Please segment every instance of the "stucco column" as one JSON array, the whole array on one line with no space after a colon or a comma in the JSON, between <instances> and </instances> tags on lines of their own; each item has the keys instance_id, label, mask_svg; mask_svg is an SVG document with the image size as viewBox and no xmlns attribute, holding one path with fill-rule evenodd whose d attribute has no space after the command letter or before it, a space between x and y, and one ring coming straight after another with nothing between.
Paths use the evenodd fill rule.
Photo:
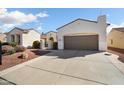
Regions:
<instances>
[{"instance_id":1,"label":"stucco column","mask_svg":"<svg viewBox=\"0 0 124 93\"><path fill-rule=\"evenodd\" d=\"M108 38L104 35L99 35L99 50L102 51L106 51L107 49L107 45L106 38Z\"/></svg>"},{"instance_id":2,"label":"stucco column","mask_svg":"<svg viewBox=\"0 0 124 93\"><path fill-rule=\"evenodd\" d=\"M64 48L64 36L62 36L58 38L58 49L62 50L61 49L63 50Z\"/></svg>"},{"instance_id":3,"label":"stucco column","mask_svg":"<svg viewBox=\"0 0 124 93\"><path fill-rule=\"evenodd\" d=\"M46 40L42 39L40 41L40 47L41 49L45 49L45 41Z\"/></svg>"},{"instance_id":4,"label":"stucco column","mask_svg":"<svg viewBox=\"0 0 124 93\"><path fill-rule=\"evenodd\" d=\"M53 41L49 40L48 43L48 49L52 49L53 47Z\"/></svg>"},{"instance_id":5,"label":"stucco column","mask_svg":"<svg viewBox=\"0 0 124 93\"><path fill-rule=\"evenodd\" d=\"M48 49L52 48L51 47L50 40L48 40Z\"/></svg>"}]
</instances>

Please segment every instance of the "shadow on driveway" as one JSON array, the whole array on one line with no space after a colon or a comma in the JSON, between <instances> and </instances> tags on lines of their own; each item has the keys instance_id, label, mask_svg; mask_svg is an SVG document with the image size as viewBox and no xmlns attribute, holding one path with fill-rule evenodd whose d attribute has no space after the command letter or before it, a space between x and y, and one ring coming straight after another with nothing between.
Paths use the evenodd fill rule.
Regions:
<instances>
[{"instance_id":1,"label":"shadow on driveway","mask_svg":"<svg viewBox=\"0 0 124 93\"><path fill-rule=\"evenodd\" d=\"M44 55L48 53L50 53L50 51L37 50L32 50L30 51L34 53L34 54L39 56Z\"/></svg>"},{"instance_id":2,"label":"shadow on driveway","mask_svg":"<svg viewBox=\"0 0 124 93\"><path fill-rule=\"evenodd\" d=\"M52 53L47 54L47 56L56 56L57 58L64 59L72 58L77 57L85 57L86 55L97 54L95 53L100 53L103 51L95 51L81 50L82 51L78 50L55 50L57 51L53 51Z\"/></svg>"}]
</instances>

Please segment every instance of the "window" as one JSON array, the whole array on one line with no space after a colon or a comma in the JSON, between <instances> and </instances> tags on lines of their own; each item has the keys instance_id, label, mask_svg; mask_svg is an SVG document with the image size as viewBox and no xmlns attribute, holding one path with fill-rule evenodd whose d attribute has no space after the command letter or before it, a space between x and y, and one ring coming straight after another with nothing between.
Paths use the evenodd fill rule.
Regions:
<instances>
[{"instance_id":1,"label":"window","mask_svg":"<svg viewBox=\"0 0 124 93\"><path fill-rule=\"evenodd\" d=\"M11 35L11 42L15 42L15 36L13 35Z\"/></svg>"},{"instance_id":2,"label":"window","mask_svg":"<svg viewBox=\"0 0 124 93\"><path fill-rule=\"evenodd\" d=\"M113 39L111 39L111 45L113 45Z\"/></svg>"},{"instance_id":3,"label":"window","mask_svg":"<svg viewBox=\"0 0 124 93\"><path fill-rule=\"evenodd\" d=\"M20 44L20 35L17 35L17 44Z\"/></svg>"}]
</instances>

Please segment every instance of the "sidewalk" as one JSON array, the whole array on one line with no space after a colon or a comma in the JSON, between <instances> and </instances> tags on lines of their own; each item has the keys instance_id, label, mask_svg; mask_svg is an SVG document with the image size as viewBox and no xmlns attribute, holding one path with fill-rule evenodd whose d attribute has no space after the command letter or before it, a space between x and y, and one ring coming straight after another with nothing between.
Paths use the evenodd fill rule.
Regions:
<instances>
[{"instance_id":1,"label":"sidewalk","mask_svg":"<svg viewBox=\"0 0 124 93\"><path fill-rule=\"evenodd\" d=\"M0 77L0 85L15 85L15 84L11 82Z\"/></svg>"}]
</instances>

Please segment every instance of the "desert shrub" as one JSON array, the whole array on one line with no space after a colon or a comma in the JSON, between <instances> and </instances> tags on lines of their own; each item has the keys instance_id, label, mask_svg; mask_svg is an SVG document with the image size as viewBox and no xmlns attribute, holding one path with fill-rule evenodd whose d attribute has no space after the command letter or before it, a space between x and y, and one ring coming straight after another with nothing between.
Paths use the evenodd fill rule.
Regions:
<instances>
[{"instance_id":1,"label":"desert shrub","mask_svg":"<svg viewBox=\"0 0 124 93\"><path fill-rule=\"evenodd\" d=\"M16 53L15 49L9 49L7 53L6 54L8 55Z\"/></svg>"},{"instance_id":2,"label":"desert shrub","mask_svg":"<svg viewBox=\"0 0 124 93\"><path fill-rule=\"evenodd\" d=\"M40 48L40 42L38 41L34 41L33 44L33 48L38 49Z\"/></svg>"},{"instance_id":3,"label":"desert shrub","mask_svg":"<svg viewBox=\"0 0 124 93\"><path fill-rule=\"evenodd\" d=\"M12 52L13 51L14 53L14 48L12 46L8 45L4 45L3 47L2 45L2 54L6 54Z\"/></svg>"},{"instance_id":4,"label":"desert shrub","mask_svg":"<svg viewBox=\"0 0 124 93\"><path fill-rule=\"evenodd\" d=\"M24 46L18 45L16 46L14 47L16 48L14 48L16 52L24 52L26 49Z\"/></svg>"},{"instance_id":5,"label":"desert shrub","mask_svg":"<svg viewBox=\"0 0 124 93\"><path fill-rule=\"evenodd\" d=\"M58 44L59 43L55 42L53 44L53 49L58 49Z\"/></svg>"},{"instance_id":6,"label":"desert shrub","mask_svg":"<svg viewBox=\"0 0 124 93\"><path fill-rule=\"evenodd\" d=\"M12 42L9 44L13 47L14 47L18 44L16 42Z\"/></svg>"},{"instance_id":7,"label":"desert shrub","mask_svg":"<svg viewBox=\"0 0 124 93\"><path fill-rule=\"evenodd\" d=\"M2 45L11 45L7 42L2 42Z\"/></svg>"}]
</instances>

